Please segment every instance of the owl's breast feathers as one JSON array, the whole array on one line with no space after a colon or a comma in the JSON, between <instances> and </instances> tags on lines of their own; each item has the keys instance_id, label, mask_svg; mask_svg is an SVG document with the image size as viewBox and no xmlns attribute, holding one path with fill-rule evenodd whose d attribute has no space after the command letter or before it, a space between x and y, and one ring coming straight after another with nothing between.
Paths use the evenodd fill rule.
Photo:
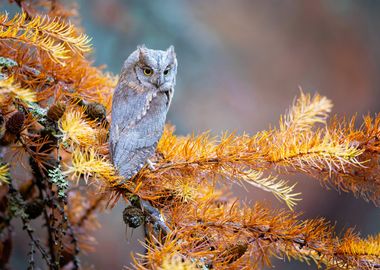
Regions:
<instances>
[{"instance_id":1,"label":"owl's breast feathers","mask_svg":"<svg viewBox=\"0 0 380 270\"><path fill-rule=\"evenodd\" d=\"M138 92L133 89L121 89L119 86L115 91L112 108L112 122L110 132L110 149L112 161L118 170L119 174L127 179L131 178L134 175L144 166L148 158L154 155L157 144L162 135L169 103L168 96L163 92L159 92L155 95L153 91Z\"/></svg>"}]
</instances>

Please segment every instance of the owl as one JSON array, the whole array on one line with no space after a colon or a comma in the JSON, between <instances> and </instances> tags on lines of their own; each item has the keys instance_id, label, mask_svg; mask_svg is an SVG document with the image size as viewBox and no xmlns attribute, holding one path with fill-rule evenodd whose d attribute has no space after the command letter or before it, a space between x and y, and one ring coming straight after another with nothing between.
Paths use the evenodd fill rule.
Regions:
<instances>
[{"instance_id":1,"label":"owl","mask_svg":"<svg viewBox=\"0 0 380 270\"><path fill-rule=\"evenodd\" d=\"M114 92L112 104L112 120L110 130L110 152L112 161L121 176L128 180L134 176L150 159L154 155L158 142L162 135L168 110L173 96L177 70L177 61L174 47L170 46L166 51L149 49L144 46L139 46L127 59L124 63L117 86Z\"/></svg>"}]
</instances>

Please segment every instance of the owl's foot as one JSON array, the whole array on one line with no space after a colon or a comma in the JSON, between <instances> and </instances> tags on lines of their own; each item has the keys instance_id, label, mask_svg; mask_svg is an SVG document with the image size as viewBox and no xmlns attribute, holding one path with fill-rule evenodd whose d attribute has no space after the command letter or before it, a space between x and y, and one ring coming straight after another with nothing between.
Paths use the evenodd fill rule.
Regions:
<instances>
[{"instance_id":1,"label":"owl's foot","mask_svg":"<svg viewBox=\"0 0 380 270\"><path fill-rule=\"evenodd\" d=\"M157 170L156 169L155 167L156 163L153 162L149 159L147 159L147 164L149 169L153 171Z\"/></svg>"}]
</instances>

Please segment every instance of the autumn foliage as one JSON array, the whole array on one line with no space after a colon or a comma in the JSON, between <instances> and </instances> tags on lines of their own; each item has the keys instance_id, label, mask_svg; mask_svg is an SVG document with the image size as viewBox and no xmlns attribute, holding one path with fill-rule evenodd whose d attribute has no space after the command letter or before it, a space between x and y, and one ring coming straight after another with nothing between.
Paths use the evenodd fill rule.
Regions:
<instances>
[{"instance_id":1,"label":"autumn foliage","mask_svg":"<svg viewBox=\"0 0 380 270\"><path fill-rule=\"evenodd\" d=\"M295 186L286 180L287 175L300 173L311 176L327 186L353 194L380 206L380 115L365 116L359 129L355 118L328 117L333 106L330 100L317 94L312 96L301 91L287 113L281 116L278 127L265 130L253 135L226 132L217 137L208 132L197 135L177 136L173 126L167 125L154 158L155 170L145 167L131 179L121 179L109 159L108 138L112 92L118 80L87 60L91 49L90 38L76 25L69 22L69 17L76 14L75 10L63 6L57 1L15 1L23 10L12 18L4 12L0 17L0 144L4 149L0 166L0 205L1 219L0 268L7 266L11 253L12 234L10 220L20 218L30 239L29 268L35 269L34 253L40 253L49 269L81 269L79 256L82 251L94 251L92 231L100 227L95 214L107 207L111 208L120 200L125 201L124 222L131 227L145 226L146 236L146 253L132 255L135 269L259 269L277 257L316 263L320 267L336 269L380 269L380 235L362 239L352 228L339 235L326 219L303 220L292 210L302 197ZM251 206L227 194L232 183L250 185L270 193L284 203L284 210L275 210L259 202ZM48 238L39 240L29 222L35 218L43 219ZM30 179L15 179L10 168L31 172Z\"/></svg>"}]
</instances>

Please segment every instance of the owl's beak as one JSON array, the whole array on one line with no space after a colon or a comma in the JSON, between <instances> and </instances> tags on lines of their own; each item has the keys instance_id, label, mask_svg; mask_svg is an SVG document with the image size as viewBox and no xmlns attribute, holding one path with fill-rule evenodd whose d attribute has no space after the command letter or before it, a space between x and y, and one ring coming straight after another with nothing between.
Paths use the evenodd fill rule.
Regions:
<instances>
[{"instance_id":1,"label":"owl's beak","mask_svg":"<svg viewBox=\"0 0 380 270\"><path fill-rule=\"evenodd\" d=\"M164 79L163 75L159 75L161 76L158 76L154 82L153 82L156 87L159 88L164 84Z\"/></svg>"}]
</instances>

